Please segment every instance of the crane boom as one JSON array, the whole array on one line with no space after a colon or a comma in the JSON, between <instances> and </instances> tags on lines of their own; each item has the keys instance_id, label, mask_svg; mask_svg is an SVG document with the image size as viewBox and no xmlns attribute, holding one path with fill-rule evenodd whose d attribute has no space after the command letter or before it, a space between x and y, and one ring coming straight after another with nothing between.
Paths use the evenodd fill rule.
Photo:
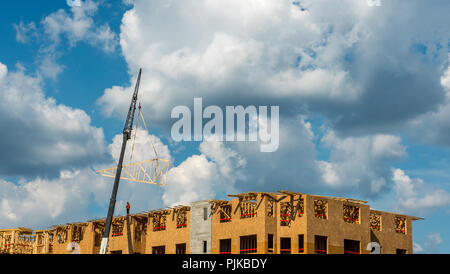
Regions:
<instances>
[{"instance_id":1,"label":"crane boom","mask_svg":"<svg viewBox=\"0 0 450 274\"><path fill-rule=\"evenodd\" d=\"M123 132L123 139L121 151L117 167L114 184L110 201L108 213L105 226L102 240L100 250L100 254L106 254L106 252L108 245L110 231L116 202L116 198L122 171L123 160L125 152L127 141L131 138L131 134L132 130L138 95L142 70L140 68L138 76L137 81L133 95Z\"/></svg>"},{"instance_id":2,"label":"crane boom","mask_svg":"<svg viewBox=\"0 0 450 274\"><path fill-rule=\"evenodd\" d=\"M132 130L135 113L138 95L138 91L139 91L142 69L140 69L138 76L137 81L133 95L132 101L130 107L127 117L123 133L127 135L127 139L128 141L131 137L131 132Z\"/></svg>"}]
</instances>

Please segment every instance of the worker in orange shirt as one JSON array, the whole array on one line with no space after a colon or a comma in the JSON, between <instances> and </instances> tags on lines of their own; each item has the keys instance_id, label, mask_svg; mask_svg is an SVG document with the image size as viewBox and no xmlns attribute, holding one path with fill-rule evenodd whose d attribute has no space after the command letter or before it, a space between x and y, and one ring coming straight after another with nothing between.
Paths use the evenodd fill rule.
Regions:
<instances>
[{"instance_id":1,"label":"worker in orange shirt","mask_svg":"<svg viewBox=\"0 0 450 274\"><path fill-rule=\"evenodd\" d=\"M127 214L127 216L130 212L130 204L127 202L126 208Z\"/></svg>"}]
</instances>

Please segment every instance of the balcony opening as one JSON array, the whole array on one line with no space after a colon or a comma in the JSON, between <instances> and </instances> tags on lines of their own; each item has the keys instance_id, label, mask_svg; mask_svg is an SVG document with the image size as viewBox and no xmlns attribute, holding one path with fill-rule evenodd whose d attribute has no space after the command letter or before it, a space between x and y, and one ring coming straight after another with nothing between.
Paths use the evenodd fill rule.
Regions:
<instances>
[{"instance_id":1,"label":"balcony opening","mask_svg":"<svg viewBox=\"0 0 450 274\"><path fill-rule=\"evenodd\" d=\"M377 231L381 231L381 215L373 212L371 212L369 218L369 225L371 229Z\"/></svg>"},{"instance_id":2,"label":"balcony opening","mask_svg":"<svg viewBox=\"0 0 450 274\"><path fill-rule=\"evenodd\" d=\"M282 202L280 205L280 225L283 226L290 226L291 220L291 208L290 203L286 202Z\"/></svg>"},{"instance_id":3,"label":"balcony opening","mask_svg":"<svg viewBox=\"0 0 450 274\"><path fill-rule=\"evenodd\" d=\"M230 205L223 205L221 206L220 207L220 212L219 217L220 215L220 221L221 223L230 222L232 220L231 215L232 215L231 210L232 212L232 206Z\"/></svg>"},{"instance_id":4,"label":"balcony opening","mask_svg":"<svg viewBox=\"0 0 450 274\"><path fill-rule=\"evenodd\" d=\"M114 220L112 224L112 237L114 237L123 236L124 224L124 219L116 219L118 220Z\"/></svg>"},{"instance_id":5,"label":"balcony opening","mask_svg":"<svg viewBox=\"0 0 450 274\"><path fill-rule=\"evenodd\" d=\"M300 197L297 205L298 210L297 215L298 213L298 217L302 217L303 216L305 212L304 207L304 198Z\"/></svg>"},{"instance_id":6,"label":"balcony opening","mask_svg":"<svg viewBox=\"0 0 450 274\"><path fill-rule=\"evenodd\" d=\"M187 228L187 212L184 210L181 210L177 211L177 229Z\"/></svg>"},{"instance_id":7,"label":"balcony opening","mask_svg":"<svg viewBox=\"0 0 450 274\"><path fill-rule=\"evenodd\" d=\"M360 210L359 207L348 205L343 205L343 217L344 221L348 223L352 223L356 224L360 223L359 217L360 213L359 215Z\"/></svg>"},{"instance_id":8,"label":"balcony opening","mask_svg":"<svg viewBox=\"0 0 450 274\"><path fill-rule=\"evenodd\" d=\"M402 234L406 234L406 219L407 218L398 216L396 217L395 218L395 231L398 233Z\"/></svg>"},{"instance_id":9,"label":"balcony opening","mask_svg":"<svg viewBox=\"0 0 450 274\"><path fill-rule=\"evenodd\" d=\"M241 219L257 217L256 207L256 203L254 202L243 202L240 207L241 215Z\"/></svg>"},{"instance_id":10,"label":"balcony opening","mask_svg":"<svg viewBox=\"0 0 450 274\"><path fill-rule=\"evenodd\" d=\"M328 204L327 201L321 200L315 200L314 203L314 215L316 218L323 219L327 219Z\"/></svg>"}]
</instances>

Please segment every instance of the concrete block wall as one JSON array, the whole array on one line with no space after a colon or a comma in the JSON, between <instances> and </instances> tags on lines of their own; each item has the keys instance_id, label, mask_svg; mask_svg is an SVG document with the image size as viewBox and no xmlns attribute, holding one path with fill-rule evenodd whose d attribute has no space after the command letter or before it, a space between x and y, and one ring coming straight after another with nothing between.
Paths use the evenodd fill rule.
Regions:
<instances>
[{"instance_id":1,"label":"concrete block wall","mask_svg":"<svg viewBox=\"0 0 450 274\"><path fill-rule=\"evenodd\" d=\"M190 223L190 254L205 254L204 249L204 243L206 240L206 254L211 254L212 229L211 214L211 208L210 201L209 200L205 201L192 202L191 206Z\"/></svg>"}]
</instances>

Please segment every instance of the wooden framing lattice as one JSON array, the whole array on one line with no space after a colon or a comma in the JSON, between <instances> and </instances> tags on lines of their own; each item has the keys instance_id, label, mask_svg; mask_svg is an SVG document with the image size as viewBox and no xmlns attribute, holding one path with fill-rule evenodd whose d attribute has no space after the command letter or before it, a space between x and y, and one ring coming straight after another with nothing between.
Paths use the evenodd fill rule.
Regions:
<instances>
[{"instance_id":1,"label":"wooden framing lattice","mask_svg":"<svg viewBox=\"0 0 450 274\"><path fill-rule=\"evenodd\" d=\"M170 215L171 211L169 210L160 210L152 212L148 215L151 219L152 217L153 229L154 232L166 230L167 222L167 216Z\"/></svg>"},{"instance_id":2,"label":"wooden framing lattice","mask_svg":"<svg viewBox=\"0 0 450 274\"><path fill-rule=\"evenodd\" d=\"M298 217L302 217L305 214L304 199L303 197L300 197L298 201L297 206Z\"/></svg>"},{"instance_id":3,"label":"wooden framing lattice","mask_svg":"<svg viewBox=\"0 0 450 274\"><path fill-rule=\"evenodd\" d=\"M102 239L104 231L105 223L103 222L93 222L94 241L94 246L100 246Z\"/></svg>"},{"instance_id":4,"label":"wooden framing lattice","mask_svg":"<svg viewBox=\"0 0 450 274\"><path fill-rule=\"evenodd\" d=\"M241 215L241 219L248 218L252 218L257 216L257 214L256 207L258 205L254 202L243 202L240 207ZM231 213L231 210L230 211Z\"/></svg>"},{"instance_id":5,"label":"wooden framing lattice","mask_svg":"<svg viewBox=\"0 0 450 274\"><path fill-rule=\"evenodd\" d=\"M80 243L83 239L84 234L87 224L83 224L85 225L74 225L72 229L72 242L75 242Z\"/></svg>"},{"instance_id":6,"label":"wooden framing lattice","mask_svg":"<svg viewBox=\"0 0 450 274\"><path fill-rule=\"evenodd\" d=\"M328 216L327 215L328 202L324 200L315 200L314 203L314 216L320 219L327 219Z\"/></svg>"},{"instance_id":7,"label":"wooden framing lattice","mask_svg":"<svg viewBox=\"0 0 450 274\"><path fill-rule=\"evenodd\" d=\"M143 161L141 162L123 165L121 179L129 181L136 182L151 184L162 186L166 185L170 162L169 160L159 159L153 159L151 160ZM97 171L96 172L105 177L114 178L116 173L117 167Z\"/></svg>"},{"instance_id":8,"label":"wooden framing lattice","mask_svg":"<svg viewBox=\"0 0 450 274\"><path fill-rule=\"evenodd\" d=\"M304 215L304 201L303 194L294 192L286 191L283 190L279 192L286 196L284 196L278 199L278 201L281 201L288 197L289 197L289 201L281 202L280 207L280 218L282 226L290 225L291 221L295 220L296 216L301 217Z\"/></svg>"},{"instance_id":9,"label":"wooden framing lattice","mask_svg":"<svg viewBox=\"0 0 450 274\"><path fill-rule=\"evenodd\" d=\"M267 210L267 216L270 217L275 217L275 214L274 213L276 200L272 198L270 198L268 199Z\"/></svg>"},{"instance_id":10,"label":"wooden framing lattice","mask_svg":"<svg viewBox=\"0 0 450 274\"><path fill-rule=\"evenodd\" d=\"M69 227L67 226L60 226L55 229L55 235L58 243L61 244L66 243L68 239L68 235Z\"/></svg>"},{"instance_id":11,"label":"wooden framing lattice","mask_svg":"<svg viewBox=\"0 0 450 274\"><path fill-rule=\"evenodd\" d=\"M124 230L125 218L115 218L112 223L112 237L114 237L123 236Z\"/></svg>"},{"instance_id":12,"label":"wooden framing lattice","mask_svg":"<svg viewBox=\"0 0 450 274\"><path fill-rule=\"evenodd\" d=\"M189 207L185 206L179 206L181 207L174 208L173 211L173 216L176 216L176 221L177 229L187 228L187 213L190 209Z\"/></svg>"},{"instance_id":13,"label":"wooden framing lattice","mask_svg":"<svg viewBox=\"0 0 450 274\"><path fill-rule=\"evenodd\" d=\"M222 223L226 222L230 222L232 219L232 206L230 201L213 200L215 201L211 201L211 214L219 213L219 221Z\"/></svg>"},{"instance_id":14,"label":"wooden framing lattice","mask_svg":"<svg viewBox=\"0 0 450 274\"><path fill-rule=\"evenodd\" d=\"M372 230L381 231L381 215L373 212L371 212L369 216L369 225Z\"/></svg>"},{"instance_id":15,"label":"wooden framing lattice","mask_svg":"<svg viewBox=\"0 0 450 274\"><path fill-rule=\"evenodd\" d=\"M350 205L345 205L344 203L343 208L343 218L345 222L350 223L359 223L360 221L360 211L359 207L354 206Z\"/></svg>"},{"instance_id":16,"label":"wooden framing lattice","mask_svg":"<svg viewBox=\"0 0 450 274\"><path fill-rule=\"evenodd\" d=\"M290 203L288 202L281 202L280 205L280 225L283 226L290 226L292 219L291 220L292 214L292 207Z\"/></svg>"},{"instance_id":17,"label":"wooden framing lattice","mask_svg":"<svg viewBox=\"0 0 450 274\"><path fill-rule=\"evenodd\" d=\"M32 234L31 230L27 229L19 228L17 229L12 229L8 231L0 232L0 254L4 253L5 254L33 254L33 245L35 240Z\"/></svg>"},{"instance_id":18,"label":"wooden framing lattice","mask_svg":"<svg viewBox=\"0 0 450 274\"><path fill-rule=\"evenodd\" d=\"M406 218L401 216L396 216L395 219L395 230L397 233L406 234Z\"/></svg>"},{"instance_id":19,"label":"wooden framing lattice","mask_svg":"<svg viewBox=\"0 0 450 274\"><path fill-rule=\"evenodd\" d=\"M147 228L147 218L140 217L136 216L133 216L134 220L135 220L134 235L135 241L141 241L143 236L146 234Z\"/></svg>"}]
</instances>

